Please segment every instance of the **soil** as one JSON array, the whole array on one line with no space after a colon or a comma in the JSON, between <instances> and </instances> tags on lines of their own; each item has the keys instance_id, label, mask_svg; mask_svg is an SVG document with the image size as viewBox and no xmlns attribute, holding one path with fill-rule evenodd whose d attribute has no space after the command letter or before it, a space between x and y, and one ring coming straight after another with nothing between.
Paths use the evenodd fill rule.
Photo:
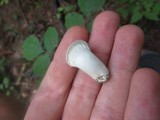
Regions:
<instances>
[{"instance_id":1,"label":"soil","mask_svg":"<svg viewBox=\"0 0 160 120\"><path fill-rule=\"evenodd\" d=\"M54 3L50 0L41 1L39 0L35 0L34 2L29 0L23 0L23 2L20 0L16 0L14 1L9 1L10 3L6 5L0 6L0 58L3 58L2 57L6 59L6 63L5 67L8 71L9 76L11 76L11 80L14 84L16 87L14 94L16 97L24 101L29 101L29 100L32 95L36 90L35 82L36 78L32 75L31 64L31 62L26 61L23 57L22 53L22 49L21 47L23 42L27 36L31 34L35 34L41 39L44 32L47 28L48 26L52 26L56 27L61 36L61 38L65 31L65 30L63 26L63 21L57 20L55 16L57 11L56 10L60 3L62 5L67 3L62 0L58 0L62 2L57 3L57 2ZM145 40L144 47L142 48L153 51L160 53L160 32L159 27L160 29L160 24L159 22L143 20L137 25L141 26L145 33ZM73 0L69 0L69 3L74 3L77 1Z\"/></svg>"},{"instance_id":2,"label":"soil","mask_svg":"<svg viewBox=\"0 0 160 120\"><path fill-rule=\"evenodd\" d=\"M7 60L6 61L5 69L9 70L10 75L8 76L12 76L12 82L16 84L17 93L16 94L17 97L25 100L29 98L34 91L36 87L35 86L35 79L33 75L32 76L31 64L23 58L22 51L22 44L26 37L31 34L36 34L37 37L42 38L42 36L44 32L47 28L49 26L55 26L61 34L65 31L63 29L62 31L61 23L57 20L55 18L55 14L56 12L53 7L53 2L52 5L50 0L47 0L43 2L39 0L40 1L31 2L28 0L23 1L22 3L18 0L16 0L16 1L0 7L0 58L3 57Z\"/></svg>"},{"instance_id":3,"label":"soil","mask_svg":"<svg viewBox=\"0 0 160 120\"><path fill-rule=\"evenodd\" d=\"M159 21L157 22L148 22L144 25L147 25L148 30L146 31L145 32L145 40L143 48L149 50L159 53L160 53L160 22Z\"/></svg>"}]
</instances>

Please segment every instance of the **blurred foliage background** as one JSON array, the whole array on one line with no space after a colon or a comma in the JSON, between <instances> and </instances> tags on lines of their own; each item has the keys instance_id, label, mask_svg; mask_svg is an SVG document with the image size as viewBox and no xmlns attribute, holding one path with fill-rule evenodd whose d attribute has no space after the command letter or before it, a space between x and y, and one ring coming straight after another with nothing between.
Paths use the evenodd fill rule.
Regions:
<instances>
[{"instance_id":1,"label":"blurred foliage background","mask_svg":"<svg viewBox=\"0 0 160 120\"><path fill-rule=\"evenodd\" d=\"M139 26L144 30L146 38L145 37L144 49L151 50L160 53L160 21L160 0L94 0L44 0L46 1L38 0L31 1L29 0L0 0L0 91L8 96L13 96L18 99L21 99L21 101L28 102L30 97L34 94L42 79L54 55L54 53L60 41L66 30L75 25L85 26L90 33L93 21L95 17L99 12L107 10L111 10L115 11L120 14L121 20L121 25L130 24L135 24Z\"/></svg>"}]
</instances>

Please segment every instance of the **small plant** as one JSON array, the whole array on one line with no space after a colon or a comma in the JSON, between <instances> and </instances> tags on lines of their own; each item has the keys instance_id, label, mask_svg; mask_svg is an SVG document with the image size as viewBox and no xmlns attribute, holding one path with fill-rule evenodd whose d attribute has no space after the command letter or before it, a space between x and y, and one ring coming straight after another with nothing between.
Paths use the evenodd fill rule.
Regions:
<instances>
[{"instance_id":1,"label":"small plant","mask_svg":"<svg viewBox=\"0 0 160 120\"><path fill-rule=\"evenodd\" d=\"M73 26L78 25L84 26L88 28L89 32L90 31L92 26L93 20L93 15L101 10L105 2L105 0L92 0L92 2L89 0L78 0L78 9L80 9L80 12L75 11L77 10L77 9L75 5L70 5L63 7L59 7L57 11L58 11L57 14L57 18L60 19L61 19L62 14L63 15L65 15L65 22L64 24L67 29L68 29Z\"/></svg>"},{"instance_id":2,"label":"small plant","mask_svg":"<svg viewBox=\"0 0 160 120\"><path fill-rule=\"evenodd\" d=\"M69 4L70 5L59 7L57 10L57 14L56 15L57 19L61 19L63 15L73 11L75 11L76 7L75 5Z\"/></svg>"},{"instance_id":3,"label":"small plant","mask_svg":"<svg viewBox=\"0 0 160 120\"><path fill-rule=\"evenodd\" d=\"M5 5L9 3L9 0L0 0L0 6Z\"/></svg>"},{"instance_id":4,"label":"small plant","mask_svg":"<svg viewBox=\"0 0 160 120\"><path fill-rule=\"evenodd\" d=\"M122 16L125 19L127 19L128 16L130 16L130 21L131 23L135 23L139 21L144 18L150 20L156 21L159 20L160 10L160 1L156 0L138 0L140 1L134 0L118 0L119 3L118 3L120 7L119 7L118 11Z\"/></svg>"},{"instance_id":5,"label":"small plant","mask_svg":"<svg viewBox=\"0 0 160 120\"><path fill-rule=\"evenodd\" d=\"M40 41L35 35L31 35L26 38L24 42L22 47L23 49L23 55L25 59L29 61L33 61L33 63L32 67L34 75L40 78L42 78L44 76L49 65L52 57L53 52L57 46L59 42L59 39L57 31L54 27L49 27L44 34L44 36L42 40L42 43L40 43Z\"/></svg>"},{"instance_id":6,"label":"small plant","mask_svg":"<svg viewBox=\"0 0 160 120\"><path fill-rule=\"evenodd\" d=\"M99 12L103 7L105 4L105 0L92 0L92 2L89 0L78 0L77 3L77 9L75 5L69 5L65 7L60 7L59 6L57 15L60 16L62 16L63 15L59 13L63 13L64 16L65 14L65 27L68 29L73 26L75 25L79 25L87 27L90 32L92 25L95 13ZM148 20L156 21L159 20L160 10L160 1L156 0L138 0L140 1L134 0L120 0L116 1L112 1L112 4L116 6L116 9L123 18L126 22L126 20L130 22L131 23L135 23L143 19L144 18ZM70 8L71 9L66 9L66 8ZM59 19L62 17L58 17ZM79 10L81 11L76 11Z\"/></svg>"},{"instance_id":7,"label":"small plant","mask_svg":"<svg viewBox=\"0 0 160 120\"><path fill-rule=\"evenodd\" d=\"M12 85L10 80L9 77L4 77L0 84L0 91L4 92L7 96L11 95L13 90L14 90L14 86Z\"/></svg>"},{"instance_id":8,"label":"small plant","mask_svg":"<svg viewBox=\"0 0 160 120\"><path fill-rule=\"evenodd\" d=\"M78 25L85 26L85 22L83 16L80 14L76 12L71 12L73 13L68 13L65 17L65 25L67 29L68 29L73 26Z\"/></svg>"},{"instance_id":9,"label":"small plant","mask_svg":"<svg viewBox=\"0 0 160 120\"><path fill-rule=\"evenodd\" d=\"M94 13L95 13L101 10L105 2L105 0L92 0L92 2L89 0L78 0L78 5L82 13L88 18L92 16L93 14Z\"/></svg>"},{"instance_id":10,"label":"small plant","mask_svg":"<svg viewBox=\"0 0 160 120\"><path fill-rule=\"evenodd\" d=\"M3 92L8 96L11 94L12 94L12 92L14 89L14 85L13 85L9 76L5 71L5 63L6 65L5 61L6 62L4 58L1 58L0 61L0 91Z\"/></svg>"}]
</instances>

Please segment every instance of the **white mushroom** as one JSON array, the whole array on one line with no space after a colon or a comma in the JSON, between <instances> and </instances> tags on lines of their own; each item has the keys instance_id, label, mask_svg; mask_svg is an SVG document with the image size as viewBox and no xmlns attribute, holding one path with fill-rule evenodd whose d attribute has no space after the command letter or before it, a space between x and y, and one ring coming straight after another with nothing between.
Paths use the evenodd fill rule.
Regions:
<instances>
[{"instance_id":1,"label":"white mushroom","mask_svg":"<svg viewBox=\"0 0 160 120\"><path fill-rule=\"evenodd\" d=\"M109 77L109 72L107 68L91 51L87 43L88 42L86 42L82 40L78 40L74 42L69 46L69 47L66 54L66 60L69 65L73 67L77 67L78 68L87 74L92 78L98 82L102 83L103 82L107 81Z\"/></svg>"}]
</instances>

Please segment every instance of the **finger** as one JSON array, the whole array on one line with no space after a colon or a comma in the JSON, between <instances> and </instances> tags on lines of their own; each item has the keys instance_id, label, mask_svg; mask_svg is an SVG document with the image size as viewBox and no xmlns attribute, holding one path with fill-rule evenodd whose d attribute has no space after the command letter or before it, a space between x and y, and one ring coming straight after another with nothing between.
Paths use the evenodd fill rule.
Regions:
<instances>
[{"instance_id":1,"label":"finger","mask_svg":"<svg viewBox=\"0 0 160 120\"><path fill-rule=\"evenodd\" d=\"M145 68L143 68L138 70L134 73L134 74L132 78L130 92L127 104L125 115L125 120L160 120L160 75L156 72L153 70Z\"/></svg>"},{"instance_id":2,"label":"finger","mask_svg":"<svg viewBox=\"0 0 160 120\"><path fill-rule=\"evenodd\" d=\"M64 120L68 119L83 120L88 120L90 117L91 112L98 93L101 86L94 81L87 75L81 71L78 71L78 74L77 74L75 79L70 93L65 106L63 117ZM117 29L119 25L119 18L117 14L113 12L107 11L109 12L104 12L98 15L95 20L93 26L92 33L91 31L91 36L89 41L89 45L93 51L100 59L104 61L105 65L106 64L109 57L114 39L115 34ZM73 112L74 110L74 114Z\"/></svg>"},{"instance_id":3,"label":"finger","mask_svg":"<svg viewBox=\"0 0 160 120\"><path fill-rule=\"evenodd\" d=\"M57 120L61 118L61 114L63 110L63 107L65 103L72 81L76 73L76 69L68 66L65 60L65 54L68 47L74 40L80 39L87 40L88 38L87 32L84 28L78 27L73 27L66 33L56 52L53 60L49 67L49 68L40 87L32 101L30 105L27 113L25 119L26 120L52 120L54 119Z\"/></svg>"},{"instance_id":4,"label":"finger","mask_svg":"<svg viewBox=\"0 0 160 120\"><path fill-rule=\"evenodd\" d=\"M104 120L108 119L117 120L123 120L123 116L128 96L129 87L130 85L130 81L131 77L137 66L143 41L143 32L137 27L133 25L127 25L125 26L120 28L117 32L115 39L111 56L109 63L109 68L111 76L111 77L108 82L104 83L102 87L99 94L92 113L91 120Z\"/></svg>"}]
</instances>

